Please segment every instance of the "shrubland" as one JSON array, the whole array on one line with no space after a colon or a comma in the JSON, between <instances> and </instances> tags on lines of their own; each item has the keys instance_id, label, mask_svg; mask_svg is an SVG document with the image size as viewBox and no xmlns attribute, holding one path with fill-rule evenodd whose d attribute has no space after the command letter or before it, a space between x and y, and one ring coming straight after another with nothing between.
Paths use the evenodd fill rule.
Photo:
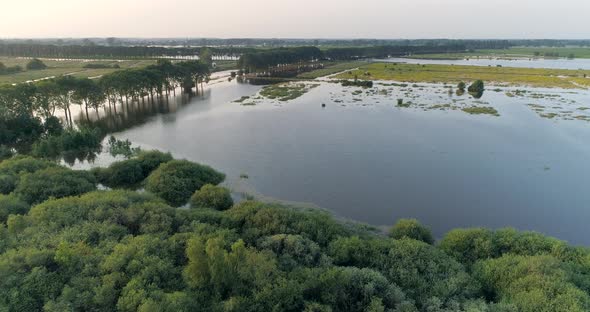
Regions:
<instances>
[{"instance_id":1,"label":"shrubland","mask_svg":"<svg viewBox=\"0 0 590 312\"><path fill-rule=\"evenodd\" d=\"M337 220L324 211L251 201L233 203L229 190L215 185L223 181L224 175L209 167L184 160L173 160L169 154L152 151L92 172L71 170L48 160L16 155L0 162L0 276L0 311L400 311L503 311L588 311L590 307L590 250L533 232L520 232L513 229L455 229L436 241L428 228L415 220L398 220L386 236L372 227ZM190 199L191 208L174 208ZM96 191L97 183L111 187ZM144 186L147 191L134 191Z\"/></svg>"}]
</instances>

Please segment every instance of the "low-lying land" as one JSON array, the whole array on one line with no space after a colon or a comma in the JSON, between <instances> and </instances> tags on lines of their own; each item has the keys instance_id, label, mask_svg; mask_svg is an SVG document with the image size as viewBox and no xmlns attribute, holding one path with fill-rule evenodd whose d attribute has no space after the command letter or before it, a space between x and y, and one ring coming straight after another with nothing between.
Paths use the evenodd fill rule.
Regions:
<instances>
[{"instance_id":1,"label":"low-lying land","mask_svg":"<svg viewBox=\"0 0 590 312\"><path fill-rule=\"evenodd\" d=\"M372 63L336 76L337 79L350 79L354 78L376 80L390 80L404 82L450 83L467 82L477 80L482 80L489 84L507 86L553 87L570 89L590 87L590 70L573 70L551 69L496 67L445 65L401 64L391 63Z\"/></svg>"},{"instance_id":2,"label":"low-lying land","mask_svg":"<svg viewBox=\"0 0 590 312\"><path fill-rule=\"evenodd\" d=\"M338 73L344 71L356 68L367 64L367 61L354 61L350 62L334 62L326 63L324 68L300 74L297 78L308 79L313 79L330 75Z\"/></svg>"},{"instance_id":3,"label":"low-lying land","mask_svg":"<svg viewBox=\"0 0 590 312\"><path fill-rule=\"evenodd\" d=\"M0 85L19 83L64 75L71 75L80 78L91 78L100 76L123 69L138 68L142 68L156 63L156 59L132 60L66 60L44 59L40 60L48 67L46 69L36 70L25 70L26 64L32 60L29 58L14 58L0 57L0 63L2 63L7 67L19 66L23 68L22 71L13 73L0 75ZM215 61L216 67L211 71L220 71L233 69L237 68L237 61Z\"/></svg>"},{"instance_id":4,"label":"low-lying land","mask_svg":"<svg viewBox=\"0 0 590 312\"><path fill-rule=\"evenodd\" d=\"M0 84L10 84L42 79L49 77L64 75L73 75L79 78L90 78L99 76L113 72L120 69L133 68L140 68L156 63L156 60L127 60L123 61L109 60L56 60L42 59L43 63L48 66L46 69L36 70L24 70L20 72L4 75L0 75ZM2 57L0 61L7 66L21 66L23 69L30 59L25 58L8 58ZM89 67L107 67L105 68L89 68L88 64L99 65Z\"/></svg>"}]
</instances>

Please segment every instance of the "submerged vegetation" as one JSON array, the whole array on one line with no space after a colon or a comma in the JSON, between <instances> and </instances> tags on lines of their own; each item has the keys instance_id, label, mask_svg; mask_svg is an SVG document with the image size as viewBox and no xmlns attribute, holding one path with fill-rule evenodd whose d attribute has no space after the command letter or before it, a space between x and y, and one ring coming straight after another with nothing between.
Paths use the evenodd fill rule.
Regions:
<instances>
[{"instance_id":1,"label":"submerged vegetation","mask_svg":"<svg viewBox=\"0 0 590 312\"><path fill-rule=\"evenodd\" d=\"M311 89L317 86L317 84L293 83L283 83L281 84L275 84L267 86L262 89L259 94L263 97L270 99L275 99L279 101L287 101L292 100L298 98L306 93Z\"/></svg>"}]
</instances>

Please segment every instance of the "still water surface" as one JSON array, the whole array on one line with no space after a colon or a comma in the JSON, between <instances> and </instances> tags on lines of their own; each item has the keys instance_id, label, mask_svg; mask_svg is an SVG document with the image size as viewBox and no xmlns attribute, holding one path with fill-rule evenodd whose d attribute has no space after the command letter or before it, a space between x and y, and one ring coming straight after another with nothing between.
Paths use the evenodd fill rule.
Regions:
<instances>
[{"instance_id":1,"label":"still water surface","mask_svg":"<svg viewBox=\"0 0 590 312\"><path fill-rule=\"evenodd\" d=\"M481 100L447 94L442 86L426 85L412 91L419 95L408 96L407 88L376 86L388 90L380 94L351 95L352 89L329 83L323 83L298 99L284 103L267 100L259 101L254 107L232 102L245 95L254 96L261 87L224 81L212 85L203 96L191 98L172 98L166 107L138 109L116 123L113 129L117 138L130 140L143 147L171 151L175 156L208 164L227 174L229 186L234 189L283 200L313 204L331 210L338 216L379 226L389 226L399 218L415 217L432 228L439 237L451 228L483 226L493 228L511 226L523 230L535 230L578 244L590 245L587 225L590 219L590 122L542 118L526 104L560 105L564 111L590 105L589 91L536 90L560 95L562 100L507 97L504 92L486 92ZM458 110L437 110L422 108L397 108L396 99L403 96L417 103L481 103L495 107L501 116L470 115ZM240 179L240 174L247 174L249 179Z\"/></svg>"}]
</instances>

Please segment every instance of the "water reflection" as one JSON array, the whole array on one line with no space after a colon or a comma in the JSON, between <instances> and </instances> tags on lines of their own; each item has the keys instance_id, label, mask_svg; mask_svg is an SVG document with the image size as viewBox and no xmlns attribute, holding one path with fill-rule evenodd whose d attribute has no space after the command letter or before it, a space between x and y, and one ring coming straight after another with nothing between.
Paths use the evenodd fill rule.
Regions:
<instances>
[{"instance_id":1,"label":"water reflection","mask_svg":"<svg viewBox=\"0 0 590 312\"><path fill-rule=\"evenodd\" d=\"M205 99L209 97L212 91L206 89L203 93L198 95L181 92L167 96L160 96L152 98L147 97L140 100L127 103L119 103L113 108L106 107L97 115L91 116L88 120L82 112L77 115L78 125L85 126L97 127L107 133L115 133L144 124L156 116L163 115L162 121L166 123L175 123L178 113L188 105L196 103L201 99Z\"/></svg>"}]
</instances>

